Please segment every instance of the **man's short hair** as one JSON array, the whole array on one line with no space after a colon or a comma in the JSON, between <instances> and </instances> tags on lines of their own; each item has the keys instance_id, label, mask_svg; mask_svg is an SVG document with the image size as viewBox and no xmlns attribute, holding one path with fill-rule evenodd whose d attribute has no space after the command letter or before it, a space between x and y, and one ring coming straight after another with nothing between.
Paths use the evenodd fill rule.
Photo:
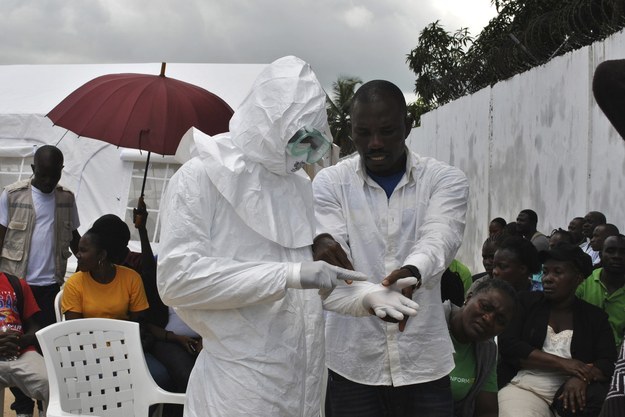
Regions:
<instances>
[{"instance_id":1,"label":"man's short hair","mask_svg":"<svg viewBox=\"0 0 625 417\"><path fill-rule=\"evenodd\" d=\"M586 215L590 215L594 222L598 225L606 224L607 222L606 216L602 213L597 211L591 211Z\"/></svg>"},{"instance_id":2,"label":"man's short hair","mask_svg":"<svg viewBox=\"0 0 625 417\"><path fill-rule=\"evenodd\" d=\"M53 161L58 165L62 166L64 161L64 156L60 149L55 146L51 145L44 145L36 149L34 156L33 161L35 165L43 158L49 158Z\"/></svg>"},{"instance_id":3,"label":"man's short hair","mask_svg":"<svg viewBox=\"0 0 625 417\"><path fill-rule=\"evenodd\" d=\"M604 227L609 234L611 236L618 235L621 233L620 232L617 226L613 224L607 223L602 225L600 225Z\"/></svg>"},{"instance_id":4,"label":"man's short hair","mask_svg":"<svg viewBox=\"0 0 625 417\"><path fill-rule=\"evenodd\" d=\"M500 217L495 217L497 218L492 219L490 223L494 223L499 224L504 229L507 224L506 220Z\"/></svg>"},{"instance_id":5,"label":"man's short hair","mask_svg":"<svg viewBox=\"0 0 625 417\"><path fill-rule=\"evenodd\" d=\"M400 110L405 114L407 109L405 98L401 89L391 82L384 80L373 80L364 84L357 89L353 97L350 112L353 108L356 102L366 103L371 101L381 95L392 98L400 106Z\"/></svg>"},{"instance_id":6,"label":"man's short hair","mask_svg":"<svg viewBox=\"0 0 625 417\"><path fill-rule=\"evenodd\" d=\"M625 235L621 234L617 234L617 235L609 236L605 239L614 238L621 243L625 244Z\"/></svg>"},{"instance_id":7,"label":"man's short hair","mask_svg":"<svg viewBox=\"0 0 625 417\"><path fill-rule=\"evenodd\" d=\"M523 209L525 210L521 210L520 213L526 214L531 223L535 226L538 222L538 217L536 212L530 209Z\"/></svg>"}]
</instances>

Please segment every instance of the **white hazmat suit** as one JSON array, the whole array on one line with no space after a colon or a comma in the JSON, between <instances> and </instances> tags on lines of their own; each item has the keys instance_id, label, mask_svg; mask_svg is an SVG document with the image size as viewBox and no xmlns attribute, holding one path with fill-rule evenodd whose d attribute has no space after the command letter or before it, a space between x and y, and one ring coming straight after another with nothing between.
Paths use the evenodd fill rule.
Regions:
<instances>
[{"instance_id":1,"label":"white hazmat suit","mask_svg":"<svg viewBox=\"0 0 625 417\"><path fill-rule=\"evenodd\" d=\"M158 288L164 303L175 307L180 317L203 337L203 347L189 381L184 415L194 417L219 416L317 416L320 410L321 382L324 365L324 328L321 299L316 289L286 289L292 267L298 263L312 261L311 245L314 235L313 197L309 178L288 173L285 154L286 144L299 128L306 126L328 133L324 92L308 64L295 57L284 57L269 65L260 75L230 122L230 132L205 140L195 140L200 155L186 163L171 179L164 201L158 271ZM361 296L334 301L330 308L353 315L368 315Z\"/></svg>"}]
</instances>

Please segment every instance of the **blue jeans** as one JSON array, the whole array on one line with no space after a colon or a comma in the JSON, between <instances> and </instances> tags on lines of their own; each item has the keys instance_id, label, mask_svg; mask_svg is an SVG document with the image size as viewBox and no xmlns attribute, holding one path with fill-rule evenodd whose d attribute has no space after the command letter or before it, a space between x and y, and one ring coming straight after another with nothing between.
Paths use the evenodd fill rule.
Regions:
<instances>
[{"instance_id":1,"label":"blue jeans","mask_svg":"<svg viewBox=\"0 0 625 417\"><path fill-rule=\"evenodd\" d=\"M146 363L149 371L152 377L159 387L163 389L168 391L172 391L174 386L169 374L165 366L159 361L150 353L144 352Z\"/></svg>"},{"instance_id":2,"label":"blue jeans","mask_svg":"<svg viewBox=\"0 0 625 417\"><path fill-rule=\"evenodd\" d=\"M450 386L449 376L430 382L397 387L389 386L375 386L365 385L353 382L329 370L327 396L329 417L453 417L453 401Z\"/></svg>"},{"instance_id":3,"label":"blue jeans","mask_svg":"<svg viewBox=\"0 0 625 417\"><path fill-rule=\"evenodd\" d=\"M191 354L176 342L156 341L151 349L151 353L166 369L174 385L172 391L182 393L186 392L190 374L196 361L197 355Z\"/></svg>"}]
</instances>

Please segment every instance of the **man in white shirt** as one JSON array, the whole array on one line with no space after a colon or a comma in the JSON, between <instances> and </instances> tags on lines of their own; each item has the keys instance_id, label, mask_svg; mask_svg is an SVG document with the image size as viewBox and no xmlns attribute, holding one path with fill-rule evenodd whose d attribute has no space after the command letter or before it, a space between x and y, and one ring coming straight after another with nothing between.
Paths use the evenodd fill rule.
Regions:
<instances>
[{"instance_id":1,"label":"man in white shirt","mask_svg":"<svg viewBox=\"0 0 625 417\"><path fill-rule=\"evenodd\" d=\"M401 89L389 82L378 80L366 83L355 92L351 112L351 134L359 153L319 172L313 182L317 231L313 249L316 259L366 273L374 283L389 284L402 277L417 276L421 280L411 297L420 305L417 316L399 324L381 321L370 317L355 318L328 312L326 324L326 362L329 369L328 400L332 417L357 416L452 416L453 408L448 374L454 366L451 343L445 321L440 294L440 277L456 254L463 238L468 190L467 178L460 170L433 159L419 156L406 148L405 141L412 128ZM331 297L339 296L344 289L336 287Z\"/></svg>"},{"instance_id":2,"label":"man in white shirt","mask_svg":"<svg viewBox=\"0 0 625 417\"><path fill-rule=\"evenodd\" d=\"M230 131L209 140L195 140L199 155L182 166L170 181L164 201L157 281L164 303L175 308L178 315L201 336L203 345L189 379L185 409L185 417L235 417L251 415L258 417L315 417L319 416L324 364L324 344L323 307L349 314L368 316L371 307L381 318L388 314L402 319L404 314L415 315L417 305L397 292L367 282L336 297L330 293L333 287L352 287L338 281L367 279L364 274L313 261L311 247L314 236L313 196L309 178L298 174L304 163L316 163L330 146L322 132L327 132L326 95L309 64L296 57L279 58L263 70L230 121Z\"/></svg>"},{"instance_id":3,"label":"man in white shirt","mask_svg":"<svg viewBox=\"0 0 625 417\"><path fill-rule=\"evenodd\" d=\"M55 322L54 300L63 282L71 247L75 253L80 237L78 231L79 219L73 193L58 185L63 169L63 154L57 147L45 145L38 148L34 155L33 178L7 185L0 196L0 271L10 273L24 279L30 286L40 310L38 321L42 328ZM18 390L12 387L16 402L12 407L19 415L32 416L33 403Z\"/></svg>"}]
</instances>

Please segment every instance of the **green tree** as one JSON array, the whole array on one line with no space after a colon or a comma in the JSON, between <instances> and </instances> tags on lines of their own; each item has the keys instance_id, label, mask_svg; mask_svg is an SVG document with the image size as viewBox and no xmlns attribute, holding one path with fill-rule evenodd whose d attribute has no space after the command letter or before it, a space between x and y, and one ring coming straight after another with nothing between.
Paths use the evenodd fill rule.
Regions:
<instances>
[{"instance_id":1,"label":"green tree","mask_svg":"<svg viewBox=\"0 0 625 417\"><path fill-rule=\"evenodd\" d=\"M436 21L428 25L421 31L418 42L418 46L409 53L407 60L409 67L417 76L415 91L428 106L436 107L464 94L466 88L464 83L465 77L463 64L466 51L472 40L466 28L462 28L453 33L448 32Z\"/></svg>"},{"instance_id":2,"label":"green tree","mask_svg":"<svg viewBox=\"0 0 625 417\"><path fill-rule=\"evenodd\" d=\"M358 77L346 76L340 76L333 84L332 99L327 95L327 110L330 129L334 139L334 143L340 147L340 156L342 157L351 154L356 150L350 136L350 108L357 84L362 84L362 80Z\"/></svg>"},{"instance_id":3,"label":"green tree","mask_svg":"<svg viewBox=\"0 0 625 417\"><path fill-rule=\"evenodd\" d=\"M413 127L417 127L420 126L420 119L422 115L428 112L434 108L427 103L420 96L417 100L407 105L407 110L408 114L412 121Z\"/></svg>"},{"instance_id":4,"label":"green tree","mask_svg":"<svg viewBox=\"0 0 625 417\"><path fill-rule=\"evenodd\" d=\"M407 63L416 76L415 91L430 107L435 107L547 62L554 57L590 44L622 29L625 25L625 2L621 0L492 0L499 14L473 40L465 28L454 32L448 32L437 22L431 23L420 33L417 46L407 56Z\"/></svg>"}]
</instances>

